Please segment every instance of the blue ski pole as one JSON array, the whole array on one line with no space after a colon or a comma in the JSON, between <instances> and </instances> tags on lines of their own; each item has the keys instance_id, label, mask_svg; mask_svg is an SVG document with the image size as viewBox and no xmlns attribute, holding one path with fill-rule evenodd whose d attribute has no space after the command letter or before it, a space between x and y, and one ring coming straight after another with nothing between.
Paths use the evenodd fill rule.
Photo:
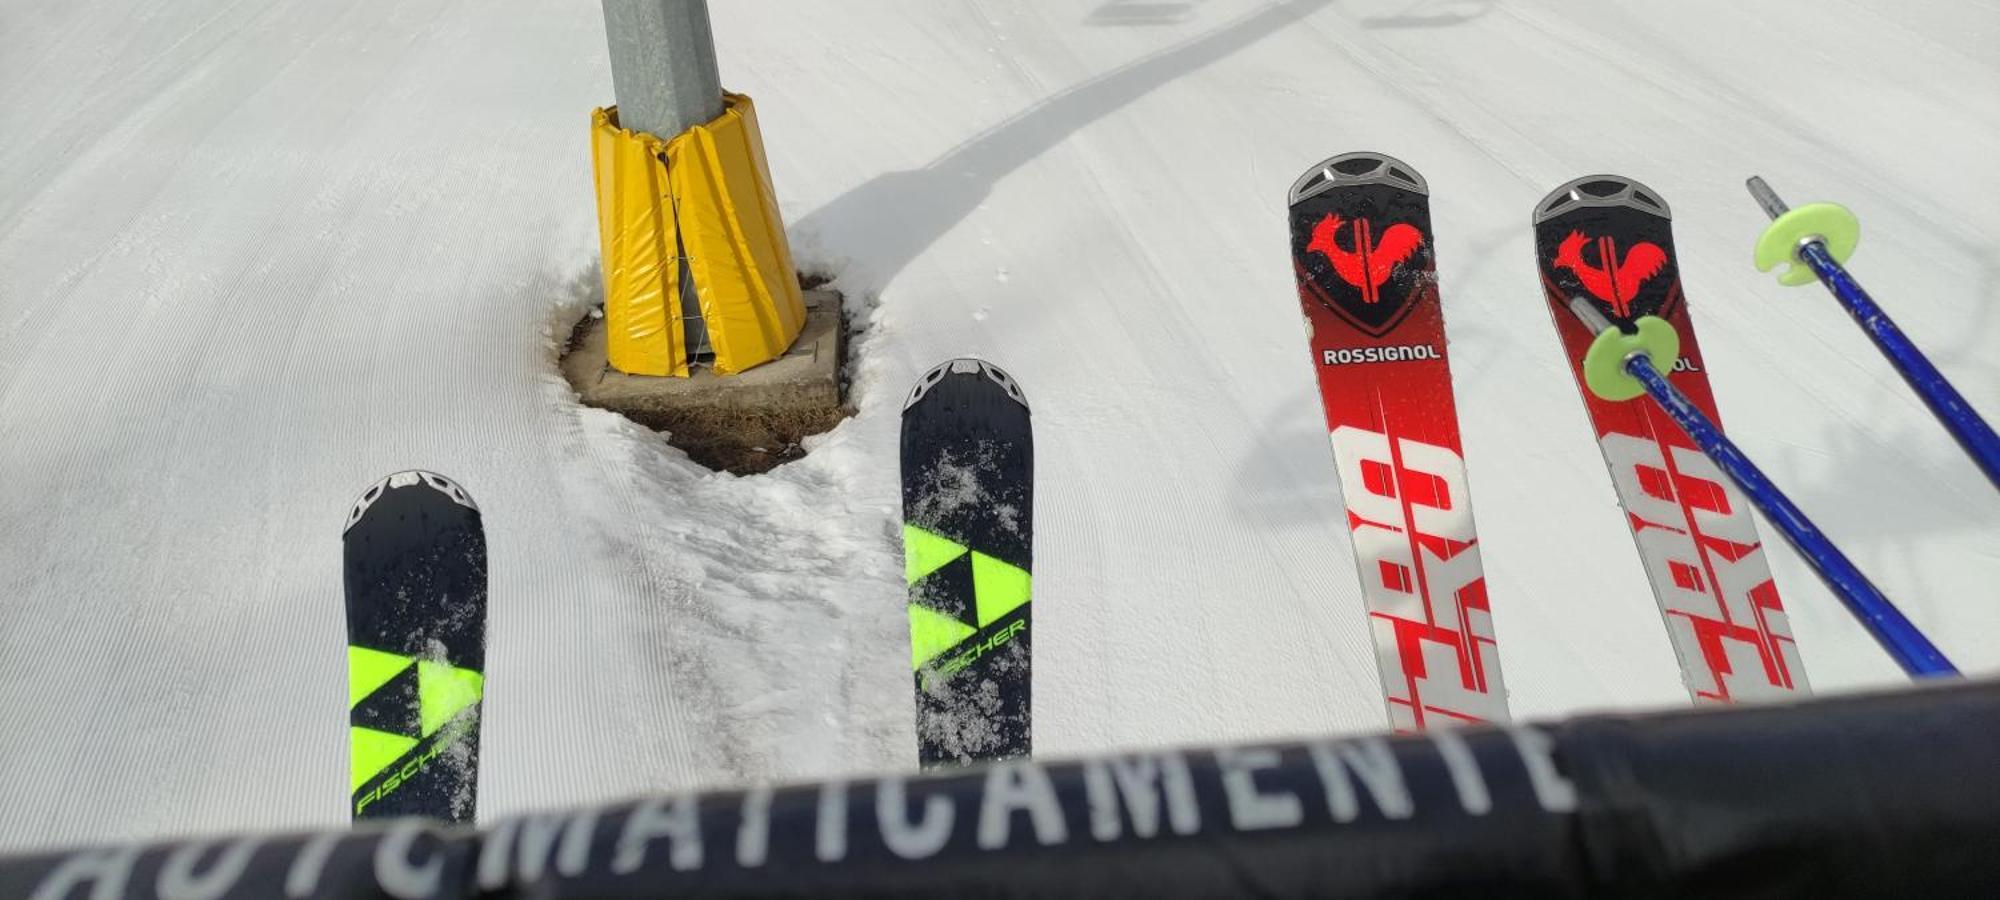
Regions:
<instances>
[{"instance_id":1,"label":"blue ski pole","mask_svg":"<svg viewBox=\"0 0 2000 900\"><path fill-rule=\"evenodd\" d=\"M1723 433L1666 378L1668 368L1679 355L1679 337L1671 324L1655 316L1639 317L1635 333L1626 334L1583 297L1571 297L1567 307L1597 336L1585 357L1583 368L1588 389L1605 400L1626 401L1647 393L1685 431L1783 535L1855 617L1908 674L1919 677L1959 674L1954 666L1778 488Z\"/></svg>"},{"instance_id":2,"label":"blue ski pole","mask_svg":"<svg viewBox=\"0 0 2000 900\"><path fill-rule=\"evenodd\" d=\"M1764 272L1783 262L1794 263L1779 274L1780 283L1799 286L1816 277L1840 302L1994 484L2000 488L2000 437L1916 346L1904 334L1841 265L1852 253L1860 235L1858 221L1848 209L1832 203L1817 203L1791 210L1759 176L1747 180L1748 190L1773 220L1757 242L1755 262Z\"/></svg>"}]
</instances>

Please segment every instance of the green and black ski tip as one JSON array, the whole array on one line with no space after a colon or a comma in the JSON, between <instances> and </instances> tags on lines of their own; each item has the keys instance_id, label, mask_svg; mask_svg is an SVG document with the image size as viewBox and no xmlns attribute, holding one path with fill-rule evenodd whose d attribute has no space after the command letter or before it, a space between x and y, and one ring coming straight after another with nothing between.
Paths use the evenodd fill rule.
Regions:
<instances>
[{"instance_id":1,"label":"green and black ski tip","mask_svg":"<svg viewBox=\"0 0 2000 900\"><path fill-rule=\"evenodd\" d=\"M487 552L479 508L455 482L431 472L415 470L393 474L370 487L354 502L343 532L345 601L350 692L351 809L354 819L424 816L451 822L471 822L476 806L479 712L483 689L487 583Z\"/></svg>"},{"instance_id":2,"label":"green and black ski tip","mask_svg":"<svg viewBox=\"0 0 2000 900\"><path fill-rule=\"evenodd\" d=\"M907 594L919 759L925 767L1024 756L1031 752L1031 582L1033 495L1033 453L1029 406L1020 388L1003 370L978 359L956 359L931 369L914 388L902 412L901 457Z\"/></svg>"}]
</instances>

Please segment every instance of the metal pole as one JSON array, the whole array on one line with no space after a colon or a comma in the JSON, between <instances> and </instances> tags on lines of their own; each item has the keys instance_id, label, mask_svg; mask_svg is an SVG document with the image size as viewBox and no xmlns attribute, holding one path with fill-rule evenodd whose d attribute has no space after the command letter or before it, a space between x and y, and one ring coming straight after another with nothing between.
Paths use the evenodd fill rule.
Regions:
<instances>
[{"instance_id":1,"label":"metal pole","mask_svg":"<svg viewBox=\"0 0 2000 900\"><path fill-rule=\"evenodd\" d=\"M1789 207L1760 176L1750 176L1745 185L1755 200L1771 219L1776 219L1789 211Z\"/></svg>"},{"instance_id":2,"label":"metal pole","mask_svg":"<svg viewBox=\"0 0 2000 900\"><path fill-rule=\"evenodd\" d=\"M723 113L722 90L706 0L602 0L619 126L668 140L696 125L714 120ZM708 338L683 246L676 249L683 261L679 285L687 349L691 360L708 354Z\"/></svg>"},{"instance_id":3,"label":"metal pole","mask_svg":"<svg viewBox=\"0 0 2000 900\"><path fill-rule=\"evenodd\" d=\"M722 92L706 0L602 0L620 126L669 139L695 125L707 123L723 113Z\"/></svg>"}]
</instances>

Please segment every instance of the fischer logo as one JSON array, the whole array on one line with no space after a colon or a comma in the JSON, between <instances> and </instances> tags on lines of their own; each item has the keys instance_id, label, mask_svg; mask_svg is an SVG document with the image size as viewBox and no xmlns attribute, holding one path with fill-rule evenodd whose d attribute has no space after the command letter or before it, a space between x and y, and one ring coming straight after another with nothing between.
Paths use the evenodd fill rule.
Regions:
<instances>
[{"instance_id":1,"label":"fischer logo","mask_svg":"<svg viewBox=\"0 0 2000 900\"><path fill-rule=\"evenodd\" d=\"M993 635L985 641L975 644L961 653L941 663L931 670L927 670L924 685L927 690L939 679L948 677L971 666L986 655L1010 643L1028 628L1026 618L1018 620Z\"/></svg>"},{"instance_id":2,"label":"fischer logo","mask_svg":"<svg viewBox=\"0 0 2000 900\"><path fill-rule=\"evenodd\" d=\"M1376 631L1376 643L1393 726L1404 732L1435 724L1505 720L1506 710L1491 619L1485 604L1483 573L1461 456L1450 448L1345 425L1331 433L1367 609Z\"/></svg>"},{"instance_id":3,"label":"fischer logo","mask_svg":"<svg viewBox=\"0 0 2000 900\"><path fill-rule=\"evenodd\" d=\"M1426 344L1411 345L1397 345L1357 348L1329 349L1322 351L1322 364L1327 366L1385 362L1397 362L1427 360L1443 360L1443 355L1436 347Z\"/></svg>"},{"instance_id":4,"label":"fischer logo","mask_svg":"<svg viewBox=\"0 0 2000 900\"><path fill-rule=\"evenodd\" d=\"M407 781L427 767L430 763L454 749L470 727L472 716L468 715L444 729L424 752L412 754L404 758L402 764L367 793L354 801L353 814L358 817L373 803L393 793Z\"/></svg>"},{"instance_id":5,"label":"fischer logo","mask_svg":"<svg viewBox=\"0 0 2000 900\"><path fill-rule=\"evenodd\" d=\"M1634 300L1643 284L1663 270L1668 260L1666 252L1654 243L1643 241L1634 244L1620 258L1616 240L1611 237L1586 238L1580 231L1572 231L1559 245L1553 260L1553 265L1571 270L1584 288L1597 299L1609 305L1614 315L1621 318L1631 317ZM1599 262L1594 265L1584 260L1584 248L1593 244L1596 248Z\"/></svg>"}]
</instances>

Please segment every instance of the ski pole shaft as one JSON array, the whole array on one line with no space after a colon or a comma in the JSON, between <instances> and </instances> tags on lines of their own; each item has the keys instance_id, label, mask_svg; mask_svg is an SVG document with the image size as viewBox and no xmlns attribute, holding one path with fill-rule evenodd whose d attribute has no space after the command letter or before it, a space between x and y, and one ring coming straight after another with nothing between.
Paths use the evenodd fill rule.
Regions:
<instances>
[{"instance_id":1,"label":"ski pole shaft","mask_svg":"<svg viewBox=\"0 0 2000 900\"><path fill-rule=\"evenodd\" d=\"M1875 303L1850 274L1817 241L1800 248L1799 255L1896 366L1907 381L1995 485L2000 488L2000 437L1944 376Z\"/></svg>"},{"instance_id":2,"label":"ski pole shaft","mask_svg":"<svg viewBox=\"0 0 2000 900\"><path fill-rule=\"evenodd\" d=\"M1644 384L1649 394L1734 482L1778 529L1857 618L1910 675L1917 676L1955 675L1958 671L1924 635L1721 431L1642 356L1627 361L1626 370Z\"/></svg>"},{"instance_id":3,"label":"ski pole shaft","mask_svg":"<svg viewBox=\"0 0 2000 900\"><path fill-rule=\"evenodd\" d=\"M1779 530L1862 625L1909 675L1921 677L1956 675L1959 671L1866 577L1720 430L1655 368L1649 354L1637 350L1623 360L1623 369L1640 382L1653 399ZM1567 307L1596 334L1617 327L1583 296L1571 297Z\"/></svg>"},{"instance_id":4,"label":"ski pole shaft","mask_svg":"<svg viewBox=\"0 0 2000 900\"><path fill-rule=\"evenodd\" d=\"M2000 436L1978 413L1841 265L1823 239L1807 238L1796 248L1796 255L1830 291L1877 346L1996 487L2000 487ZM1761 177L1752 176L1747 183L1749 191L1769 216L1775 220L1790 209Z\"/></svg>"}]
</instances>

